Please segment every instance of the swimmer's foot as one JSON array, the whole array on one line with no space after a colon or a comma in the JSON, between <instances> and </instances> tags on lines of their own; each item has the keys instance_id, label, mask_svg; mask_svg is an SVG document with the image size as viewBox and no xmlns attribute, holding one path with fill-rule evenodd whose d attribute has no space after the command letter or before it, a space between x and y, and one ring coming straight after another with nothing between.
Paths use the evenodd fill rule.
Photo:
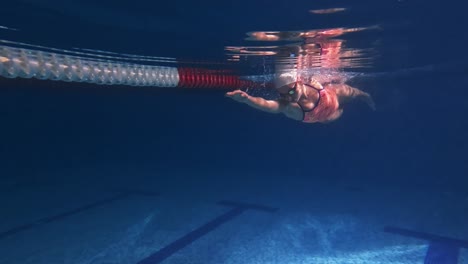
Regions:
<instances>
[{"instance_id":1,"label":"swimmer's foot","mask_svg":"<svg viewBox=\"0 0 468 264\"><path fill-rule=\"evenodd\" d=\"M362 98L367 105L374 111L376 110L376 106L374 101L372 97L369 94L365 93Z\"/></svg>"}]
</instances>

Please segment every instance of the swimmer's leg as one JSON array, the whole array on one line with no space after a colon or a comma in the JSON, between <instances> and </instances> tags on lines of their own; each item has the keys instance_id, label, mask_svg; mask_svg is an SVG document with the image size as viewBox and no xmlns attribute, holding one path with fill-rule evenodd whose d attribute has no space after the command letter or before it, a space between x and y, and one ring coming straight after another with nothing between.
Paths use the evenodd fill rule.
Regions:
<instances>
[{"instance_id":1,"label":"swimmer's leg","mask_svg":"<svg viewBox=\"0 0 468 264\"><path fill-rule=\"evenodd\" d=\"M357 99L361 100L368 104L369 107L373 110L375 110L375 103L370 95L370 94L367 93L358 89L345 84L340 84L342 85L334 85L333 87L338 97L338 102L339 100L340 105L348 102L352 100Z\"/></svg>"},{"instance_id":2,"label":"swimmer's leg","mask_svg":"<svg viewBox=\"0 0 468 264\"><path fill-rule=\"evenodd\" d=\"M334 113L332 114L326 122L323 123L327 123L332 122L334 121L341 117L342 113L343 113L343 109L339 109Z\"/></svg>"}]
</instances>

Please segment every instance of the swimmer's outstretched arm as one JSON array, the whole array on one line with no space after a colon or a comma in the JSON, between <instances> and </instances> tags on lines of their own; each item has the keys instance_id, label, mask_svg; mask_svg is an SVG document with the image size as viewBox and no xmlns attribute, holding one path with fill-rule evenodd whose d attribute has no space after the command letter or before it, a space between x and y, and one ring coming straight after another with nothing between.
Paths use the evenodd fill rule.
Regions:
<instances>
[{"instance_id":1,"label":"swimmer's outstretched arm","mask_svg":"<svg viewBox=\"0 0 468 264\"><path fill-rule=\"evenodd\" d=\"M247 104L247 105L265 112L274 113L281 113L282 111L282 106L279 101L271 100L267 100L260 97L255 97L251 96L244 92L240 90L236 90L231 92L226 93L226 97L229 97L236 101Z\"/></svg>"},{"instance_id":2,"label":"swimmer's outstretched arm","mask_svg":"<svg viewBox=\"0 0 468 264\"><path fill-rule=\"evenodd\" d=\"M252 107L268 113L282 113L288 117L297 120L302 120L303 114L302 109L297 104L291 103L283 103L279 101L275 100L267 100L263 98L259 97L255 97L251 96L244 92L240 90L236 90L231 92L226 93L226 96L231 98L236 101L247 104Z\"/></svg>"}]
</instances>

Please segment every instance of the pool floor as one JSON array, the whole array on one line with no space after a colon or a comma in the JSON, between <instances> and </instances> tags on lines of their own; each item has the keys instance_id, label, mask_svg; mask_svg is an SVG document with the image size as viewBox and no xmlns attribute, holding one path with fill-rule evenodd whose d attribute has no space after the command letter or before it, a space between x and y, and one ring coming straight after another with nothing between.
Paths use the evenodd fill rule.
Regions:
<instances>
[{"instance_id":1,"label":"pool floor","mask_svg":"<svg viewBox=\"0 0 468 264\"><path fill-rule=\"evenodd\" d=\"M136 264L169 263L233 263L345 263L423 263L430 244L424 240L384 232L385 226L393 226L461 239L468 239L468 228L465 222L467 203L462 194L415 188L404 189L388 186L354 186L348 183L329 181L318 182L308 178L270 179L263 177L225 175L224 181L213 175L194 176L186 174L168 175L172 181L144 180L116 183L111 186L85 180L65 183L51 182L25 186L9 192L2 192L2 217L0 231L9 234L0 238L0 263L10 264L19 263L25 264L60 263L97 264L123 263ZM458 263L468 263L468 252L461 248ZM249 203L247 207L224 203L220 204L220 200ZM271 208L279 210L263 210Z\"/></svg>"}]
</instances>

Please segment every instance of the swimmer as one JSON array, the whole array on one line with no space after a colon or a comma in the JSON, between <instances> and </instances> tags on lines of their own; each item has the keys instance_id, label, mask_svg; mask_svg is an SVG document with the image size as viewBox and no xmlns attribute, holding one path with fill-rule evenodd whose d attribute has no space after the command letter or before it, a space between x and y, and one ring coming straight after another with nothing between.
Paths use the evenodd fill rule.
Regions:
<instances>
[{"instance_id":1,"label":"swimmer","mask_svg":"<svg viewBox=\"0 0 468 264\"><path fill-rule=\"evenodd\" d=\"M254 97L241 90L237 90L226 93L226 96L238 102L244 103L252 107L268 113L281 113L291 119L308 123L328 123L336 120L343 114L343 104L355 99L360 100L368 104L371 109L375 110L375 105L371 96L367 93L343 83L329 83L323 85L314 79L307 81L302 81L293 73L282 73L275 81L275 89L280 93L280 98L276 100L269 100L259 97Z\"/></svg>"}]
</instances>

